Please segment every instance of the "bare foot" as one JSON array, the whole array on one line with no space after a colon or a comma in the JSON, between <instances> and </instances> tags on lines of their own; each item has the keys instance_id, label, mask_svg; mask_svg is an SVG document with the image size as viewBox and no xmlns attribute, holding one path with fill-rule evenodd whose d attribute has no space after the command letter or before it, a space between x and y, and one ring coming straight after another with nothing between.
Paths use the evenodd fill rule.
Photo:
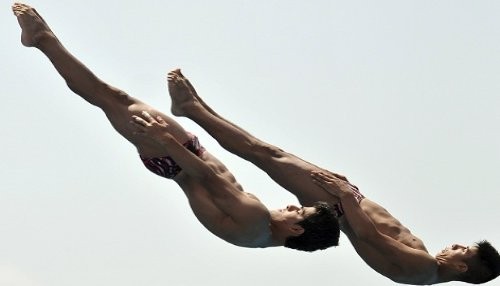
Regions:
<instances>
[{"instance_id":1,"label":"bare foot","mask_svg":"<svg viewBox=\"0 0 500 286\"><path fill-rule=\"evenodd\" d=\"M21 41L24 46L31 47L38 47L42 39L46 37L55 37L51 30L41 16L37 13L35 9L25 4L15 3L12 7L14 14L17 18L22 31L21 37Z\"/></svg>"},{"instance_id":2,"label":"bare foot","mask_svg":"<svg viewBox=\"0 0 500 286\"><path fill-rule=\"evenodd\" d=\"M176 116L187 116L197 108L201 105L195 90L188 80L188 79L183 76L179 68L168 73L168 87L172 102L171 109L172 114Z\"/></svg>"}]
</instances>

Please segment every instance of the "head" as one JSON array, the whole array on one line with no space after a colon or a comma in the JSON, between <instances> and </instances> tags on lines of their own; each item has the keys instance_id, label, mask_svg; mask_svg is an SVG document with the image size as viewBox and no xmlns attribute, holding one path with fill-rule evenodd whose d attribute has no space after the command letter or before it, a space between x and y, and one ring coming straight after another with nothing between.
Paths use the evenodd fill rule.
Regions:
<instances>
[{"instance_id":1,"label":"head","mask_svg":"<svg viewBox=\"0 0 500 286\"><path fill-rule=\"evenodd\" d=\"M297 217L290 227L292 230L293 234L286 239L284 247L310 252L321 249L325 249L332 246L337 246L339 238L340 232L338 221L331 208L326 202L316 202L313 207L305 208L300 208L292 206L287 207L286 212L297 212Z\"/></svg>"},{"instance_id":2,"label":"head","mask_svg":"<svg viewBox=\"0 0 500 286\"><path fill-rule=\"evenodd\" d=\"M470 283L477 284L485 283L499 276L500 272L500 254L488 241L484 240L468 247L455 244L441 251L436 257L439 261L441 259L456 272L456 277L454 280Z\"/></svg>"}]
</instances>

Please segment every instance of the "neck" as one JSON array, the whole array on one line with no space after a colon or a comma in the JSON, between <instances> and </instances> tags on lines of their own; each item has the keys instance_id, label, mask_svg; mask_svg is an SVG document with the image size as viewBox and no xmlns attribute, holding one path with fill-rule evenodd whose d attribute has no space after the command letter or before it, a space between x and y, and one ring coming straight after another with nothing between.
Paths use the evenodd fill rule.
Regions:
<instances>
[{"instance_id":1,"label":"neck","mask_svg":"<svg viewBox=\"0 0 500 286\"><path fill-rule=\"evenodd\" d=\"M288 233L284 233L280 225L279 221L275 220L272 215L269 226L272 234L272 245L275 246L284 246L286 240L289 235Z\"/></svg>"},{"instance_id":2,"label":"neck","mask_svg":"<svg viewBox=\"0 0 500 286\"><path fill-rule=\"evenodd\" d=\"M451 266L444 260L437 258L438 268L436 280L436 282L432 284L434 284L447 282L456 280L456 275L457 275L455 270L451 268Z\"/></svg>"}]
</instances>

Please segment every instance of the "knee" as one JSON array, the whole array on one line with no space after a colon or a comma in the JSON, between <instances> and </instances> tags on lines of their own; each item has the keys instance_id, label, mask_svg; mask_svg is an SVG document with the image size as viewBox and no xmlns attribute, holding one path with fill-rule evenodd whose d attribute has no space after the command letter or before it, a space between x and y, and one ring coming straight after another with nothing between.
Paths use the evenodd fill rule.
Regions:
<instances>
[{"instance_id":1,"label":"knee","mask_svg":"<svg viewBox=\"0 0 500 286\"><path fill-rule=\"evenodd\" d=\"M260 162L266 161L272 159L274 160L279 159L283 157L285 152L281 149L273 145L267 144L268 143L257 142L253 142L252 141L250 149L249 147L250 152L250 156L252 159L252 161L257 163Z\"/></svg>"},{"instance_id":2,"label":"knee","mask_svg":"<svg viewBox=\"0 0 500 286\"><path fill-rule=\"evenodd\" d=\"M130 105L134 103L133 101L134 101L132 97L131 97L125 92L124 91L104 83L101 87L99 93L100 94L105 98L112 102L121 104L126 105Z\"/></svg>"},{"instance_id":3,"label":"knee","mask_svg":"<svg viewBox=\"0 0 500 286\"><path fill-rule=\"evenodd\" d=\"M66 81L67 86L75 93L83 97L85 100L94 105L104 109L110 107L118 105L124 105L128 106L134 103L134 99L125 92L106 83L99 80L94 81L90 84L84 86L70 79Z\"/></svg>"},{"instance_id":4,"label":"knee","mask_svg":"<svg viewBox=\"0 0 500 286\"><path fill-rule=\"evenodd\" d=\"M137 103L135 99L127 94L127 93L119 89L109 85L105 83L96 88L95 93L96 95L95 100L95 104L105 110L111 109L115 109L119 106L125 107L129 107L135 103Z\"/></svg>"}]
</instances>

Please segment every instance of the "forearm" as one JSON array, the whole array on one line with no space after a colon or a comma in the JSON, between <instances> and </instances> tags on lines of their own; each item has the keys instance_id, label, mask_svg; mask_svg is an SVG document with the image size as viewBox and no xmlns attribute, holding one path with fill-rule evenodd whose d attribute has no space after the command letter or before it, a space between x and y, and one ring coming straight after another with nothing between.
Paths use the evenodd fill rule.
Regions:
<instances>
[{"instance_id":1,"label":"forearm","mask_svg":"<svg viewBox=\"0 0 500 286\"><path fill-rule=\"evenodd\" d=\"M161 144L176 163L190 176L201 180L205 190L210 194L210 198L217 208L226 216L231 218L234 223L238 224L240 228L254 228L259 225L264 225L268 228L269 212L258 200L250 199L241 190L237 188L237 184L231 183L226 177L218 176L216 172L205 162L182 145L171 135L165 134Z\"/></svg>"},{"instance_id":2,"label":"forearm","mask_svg":"<svg viewBox=\"0 0 500 286\"><path fill-rule=\"evenodd\" d=\"M358 239L363 240L370 240L379 233L374 224L368 216L362 209L353 194L347 194L341 197L340 198L345 217L352 231Z\"/></svg>"},{"instance_id":3,"label":"forearm","mask_svg":"<svg viewBox=\"0 0 500 286\"><path fill-rule=\"evenodd\" d=\"M201 179L201 178L205 178L213 172L209 166L197 156L190 151L184 146L177 141L172 135L168 134L164 134L162 137L161 144L162 147L169 156L187 173L191 176Z\"/></svg>"}]
</instances>

